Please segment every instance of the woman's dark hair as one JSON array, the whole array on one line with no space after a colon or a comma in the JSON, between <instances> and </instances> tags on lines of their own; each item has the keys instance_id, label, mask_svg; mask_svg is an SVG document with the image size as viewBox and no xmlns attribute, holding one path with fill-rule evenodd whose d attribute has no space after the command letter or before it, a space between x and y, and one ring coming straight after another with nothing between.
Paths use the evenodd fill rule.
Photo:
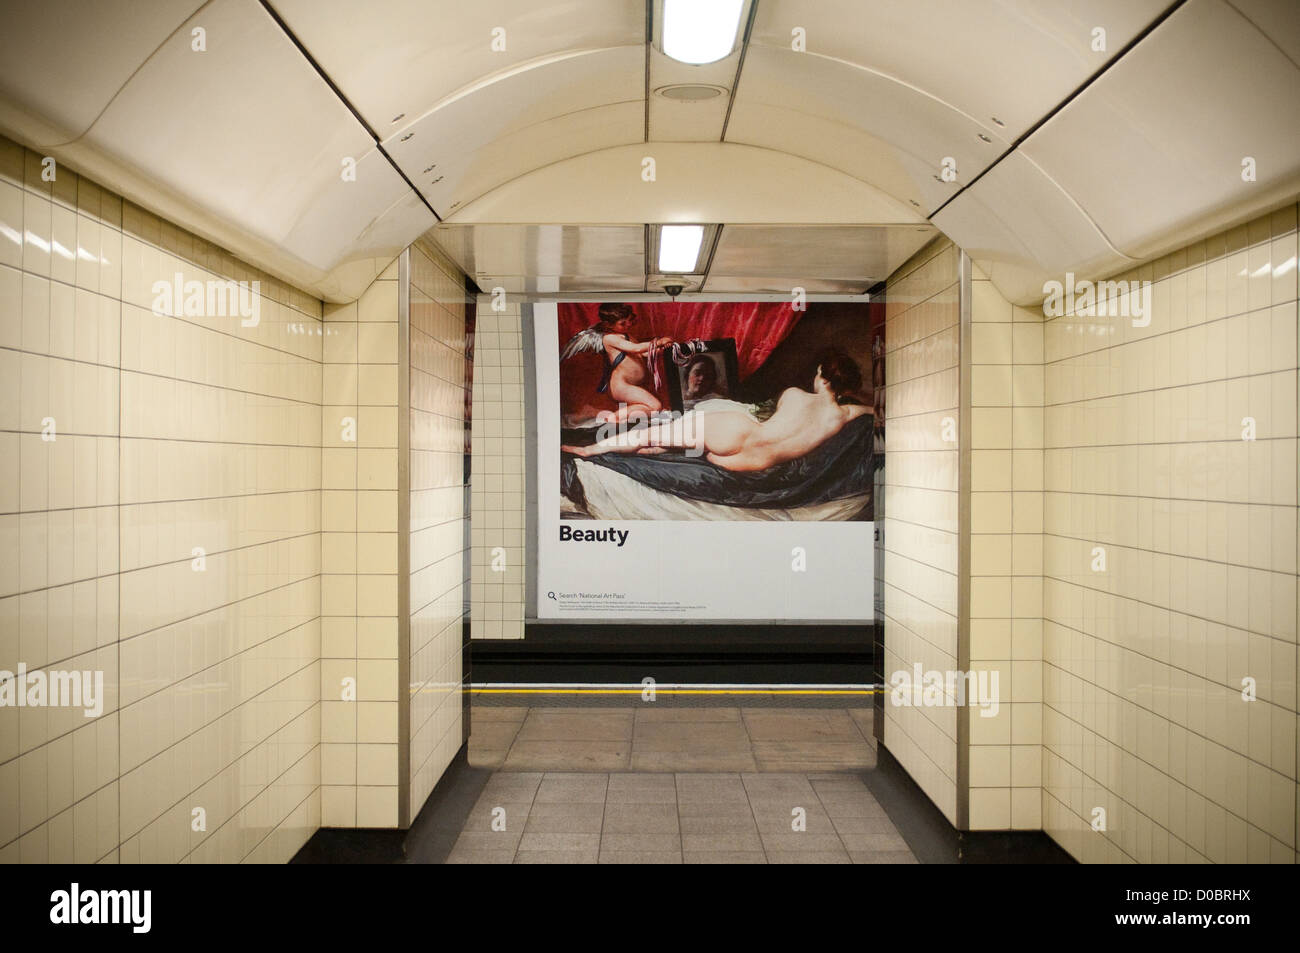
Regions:
<instances>
[{"instance_id":1,"label":"woman's dark hair","mask_svg":"<svg viewBox=\"0 0 1300 953\"><path fill-rule=\"evenodd\" d=\"M598 311L598 322L601 326L610 327L621 320L628 319L635 320L635 313L633 308L625 303L606 303L600 305Z\"/></svg>"},{"instance_id":2,"label":"woman's dark hair","mask_svg":"<svg viewBox=\"0 0 1300 953\"><path fill-rule=\"evenodd\" d=\"M818 363L820 373L840 402L844 403L851 393L859 389L863 382L862 373L856 361L841 350L831 349L822 354Z\"/></svg>"}]
</instances>

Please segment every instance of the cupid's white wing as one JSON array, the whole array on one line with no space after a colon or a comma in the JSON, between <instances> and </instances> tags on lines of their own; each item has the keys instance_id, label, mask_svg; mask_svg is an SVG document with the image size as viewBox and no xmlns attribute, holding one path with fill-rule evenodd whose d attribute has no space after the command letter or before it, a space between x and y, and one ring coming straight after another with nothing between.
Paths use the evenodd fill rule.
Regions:
<instances>
[{"instance_id":1,"label":"cupid's white wing","mask_svg":"<svg viewBox=\"0 0 1300 953\"><path fill-rule=\"evenodd\" d=\"M604 349L603 334L594 327L579 332L572 337L566 344L560 356L561 361L568 359L580 353L588 351L599 353Z\"/></svg>"}]
</instances>

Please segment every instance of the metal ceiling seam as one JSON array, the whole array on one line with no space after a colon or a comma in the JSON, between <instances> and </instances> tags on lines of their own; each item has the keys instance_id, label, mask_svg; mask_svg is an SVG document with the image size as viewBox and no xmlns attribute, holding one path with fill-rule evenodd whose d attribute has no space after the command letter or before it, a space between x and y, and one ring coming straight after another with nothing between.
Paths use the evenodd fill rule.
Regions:
<instances>
[{"instance_id":1,"label":"metal ceiling seam","mask_svg":"<svg viewBox=\"0 0 1300 953\"><path fill-rule=\"evenodd\" d=\"M280 29L336 97L352 115L365 131L374 141L377 150L435 218L435 223L442 223L442 218L384 147L380 137L308 50L272 6L270 0L258 0L260 6Z\"/></svg>"},{"instance_id":2,"label":"metal ceiling seam","mask_svg":"<svg viewBox=\"0 0 1300 953\"><path fill-rule=\"evenodd\" d=\"M1237 5L1238 0L1224 0L1225 4L1241 17L1266 40L1277 49L1280 54L1300 70L1300 63L1294 59L1267 33Z\"/></svg>"},{"instance_id":3,"label":"metal ceiling seam","mask_svg":"<svg viewBox=\"0 0 1300 953\"><path fill-rule=\"evenodd\" d=\"M974 186L981 178L998 165L1010 154L1017 151L1019 147L1127 55L1140 43L1170 18L1188 0L1175 0L1172 4L1163 11L1073 91L1023 133L1001 154L972 179L927 216L931 220L968 189ZM1107 243L1114 247L1107 238Z\"/></svg>"},{"instance_id":4,"label":"metal ceiling seam","mask_svg":"<svg viewBox=\"0 0 1300 953\"><path fill-rule=\"evenodd\" d=\"M644 66L644 123L643 140L647 145L650 141L651 75L651 59L653 35L653 12L655 0L645 0L645 43Z\"/></svg>"},{"instance_id":5,"label":"metal ceiling seam","mask_svg":"<svg viewBox=\"0 0 1300 953\"><path fill-rule=\"evenodd\" d=\"M761 0L751 0L748 18L745 26L740 53L729 96L727 108L718 142L726 142L727 131L741 80L743 68L751 39L758 7Z\"/></svg>"}]
</instances>

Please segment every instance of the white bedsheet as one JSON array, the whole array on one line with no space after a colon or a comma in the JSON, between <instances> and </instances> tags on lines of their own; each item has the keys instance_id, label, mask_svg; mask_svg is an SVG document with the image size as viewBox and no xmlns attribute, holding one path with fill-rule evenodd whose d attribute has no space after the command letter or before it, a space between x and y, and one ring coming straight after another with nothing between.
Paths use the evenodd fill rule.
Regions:
<instances>
[{"instance_id":1,"label":"white bedsheet","mask_svg":"<svg viewBox=\"0 0 1300 953\"><path fill-rule=\"evenodd\" d=\"M868 503L869 493L834 501L795 508L750 508L684 499L644 485L625 475L582 459L575 459L577 473L586 497L588 513L595 519L618 520L640 520L797 521L833 521L849 519Z\"/></svg>"}]
</instances>

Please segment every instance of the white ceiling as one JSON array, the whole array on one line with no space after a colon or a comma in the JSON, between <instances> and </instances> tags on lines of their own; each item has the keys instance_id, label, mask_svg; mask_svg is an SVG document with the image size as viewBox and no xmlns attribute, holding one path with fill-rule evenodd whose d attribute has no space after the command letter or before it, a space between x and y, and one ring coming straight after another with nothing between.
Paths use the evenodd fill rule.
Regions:
<instances>
[{"instance_id":1,"label":"white ceiling","mask_svg":"<svg viewBox=\"0 0 1300 953\"><path fill-rule=\"evenodd\" d=\"M1024 303L1063 270L1104 272L1293 199L1300 190L1300 4L1290 0L873 0L750 0L735 50L717 63L694 68L668 59L655 48L660 0L366 0L108 0L82 5L11 0L0 19L0 130L310 290L334 300L350 298L402 247L435 225L624 225L696 220L732 225L937 226L980 260L1007 295ZM855 279L832 273L833 249L804 262L789 258L777 232L759 230L747 269L711 277L738 286ZM698 102L672 101L655 91L685 83L719 87L721 95ZM568 277L630 284L648 277L641 269ZM1258 181L1240 182L1243 155L1257 158ZM342 182L338 168L346 156L357 160L357 181ZM207 51L190 49L195 27L206 30ZM640 178L647 156L659 164L653 183ZM806 37L806 51L791 49L796 28ZM1093 49L1096 29L1105 30L1105 49Z\"/></svg>"}]
</instances>

